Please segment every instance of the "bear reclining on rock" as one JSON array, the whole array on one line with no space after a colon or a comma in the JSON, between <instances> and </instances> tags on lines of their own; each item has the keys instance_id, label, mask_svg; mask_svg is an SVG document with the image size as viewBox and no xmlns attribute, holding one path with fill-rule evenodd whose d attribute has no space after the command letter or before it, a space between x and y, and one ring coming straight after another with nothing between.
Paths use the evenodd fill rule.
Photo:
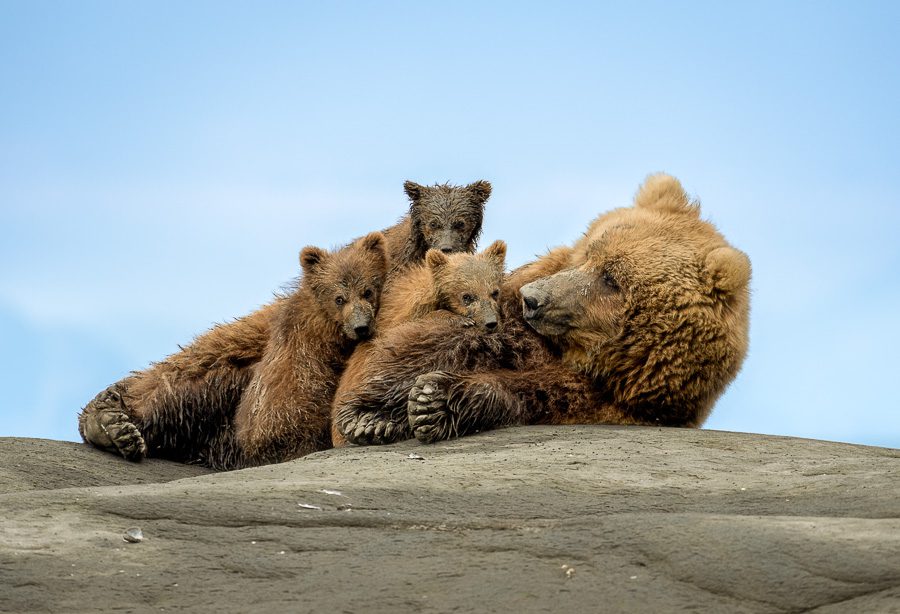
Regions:
<instances>
[{"instance_id":1,"label":"bear reclining on rock","mask_svg":"<svg viewBox=\"0 0 900 614\"><path fill-rule=\"evenodd\" d=\"M367 235L334 255L308 247L301 256L305 274L298 290L237 321L217 326L166 360L129 376L102 392L81 411L78 429L86 442L136 461L148 455L224 469L276 462L330 447L329 414L334 386L354 343L374 334L373 319L385 285L423 259L429 248L448 254L473 250L482 226L484 205L492 189L484 180L463 187L446 185L422 186L408 180L403 186L411 202L409 214L396 225L376 235Z\"/></svg>"},{"instance_id":2,"label":"bear reclining on rock","mask_svg":"<svg viewBox=\"0 0 900 614\"><path fill-rule=\"evenodd\" d=\"M150 455L219 468L236 468L286 460L330 446L329 413L321 408L329 406L343 365L357 341L370 336L388 264L382 233L373 233L332 254L315 247L305 247L299 256L304 274L296 290L237 322L212 329L185 349L145 371L132 374L100 394L81 412L78 427L85 441L135 460Z\"/></svg>"},{"instance_id":3,"label":"bear reclining on rock","mask_svg":"<svg viewBox=\"0 0 900 614\"><path fill-rule=\"evenodd\" d=\"M518 424L634 424L697 427L706 419L714 403L740 370L748 344L750 262L746 255L730 246L711 224L699 218L699 205L690 200L677 180L664 174L650 177L637 194L634 205L599 216L575 245L558 249L510 274L500 293L501 323L492 334L465 326L461 318L428 319L396 327L370 343L366 368L356 372L351 386L341 383L333 414L365 414L369 429L403 438L411 434L426 443L500 426ZM350 442L369 443L366 433L341 432Z\"/></svg>"}]
</instances>

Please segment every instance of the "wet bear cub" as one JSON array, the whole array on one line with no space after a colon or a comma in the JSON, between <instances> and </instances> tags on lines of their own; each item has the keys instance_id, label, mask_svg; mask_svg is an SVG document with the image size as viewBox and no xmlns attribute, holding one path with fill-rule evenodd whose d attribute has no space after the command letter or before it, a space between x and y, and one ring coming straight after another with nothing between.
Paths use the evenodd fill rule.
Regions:
<instances>
[{"instance_id":1,"label":"wet bear cub","mask_svg":"<svg viewBox=\"0 0 900 614\"><path fill-rule=\"evenodd\" d=\"M415 321L457 319L462 326L476 327L488 333L498 329L501 317L498 302L505 269L506 243L497 240L482 252L475 255L456 253L448 255L434 248L427 252L424 263L410 269L395 280L383 298L377 320L379 332L394 329ZM405 413L385 423L380 406L370 406L366 401L366 392L358 387L357 374L368 370L371 344L361 344L350 358L335 395L332 413L332 441L336 446L349 442L360 444L385 443L410 437L407 417Z\"/></svg>"}]
</instances>

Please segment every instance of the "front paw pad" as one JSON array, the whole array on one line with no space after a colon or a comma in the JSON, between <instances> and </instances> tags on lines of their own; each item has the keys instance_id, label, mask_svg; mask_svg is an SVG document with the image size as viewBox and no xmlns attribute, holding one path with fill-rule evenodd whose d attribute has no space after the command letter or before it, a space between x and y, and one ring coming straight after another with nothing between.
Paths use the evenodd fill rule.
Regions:
<instances>
[{"instance_id":1,"label":"front paw pad","mask_svg":"<svg viewBox=\"0 0 900 614\"><path fill-rule=\"evenodd\" d=\"M441 372L433 372L418 377L409 394L407 407L408 411L409 424L414 436L424 443L431 443L449 438L457 434L456 417L448 406L448 392L451 379L449 375Z\"/></svg>"}]
</instances>

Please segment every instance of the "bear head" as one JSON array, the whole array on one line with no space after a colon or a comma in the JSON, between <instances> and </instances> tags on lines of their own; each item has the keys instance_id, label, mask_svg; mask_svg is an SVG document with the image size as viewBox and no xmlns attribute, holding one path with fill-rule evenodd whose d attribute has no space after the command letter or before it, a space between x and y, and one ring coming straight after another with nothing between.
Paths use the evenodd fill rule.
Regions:
<instances>
[{"instance_id":1,"label":"bear head","mask_svg":"<svg viewBox=\"0 0 900 614\"><path fill-rule=\"evenodd\" d=\"M326 316L338 324L343 334L350 340L365 340L374 334L374 321L379 305L382 288L387 269L387 258L384 236L378 231L360 238L341 250L332 253L314 246L305 247L300 254L300 260L303 271L303 286L309 290Z\"/></svg>"},{"instance_id":2,"label":"bear head","mask_svg":"<svg viewBox=\"0 0 900 614\"><path fill-rule=\"evenodd\" d=\"M491 332L497 328L499 321L498 301L505 270L506 243L497 240L477 255L463 254L446 254L440 250L432 249L426 253L426 266L430 272L438 308L469 318L481 329Z\"/></svg>"},{"instance_id":3,"label":"bear head","mask_svg":"<svg viewBox=\"0 0 900 614\"><path fill-rule=\"evenodd\" d=\"M491 183L480 180L465 186L454 186L447 184L424 186L411 181L404 182L404 189L411 202L410 215L416 242L422 253L429 249L435 249L447 254L462 252L472 253L481 231L485 204L491 193Z\"/></svg>"},{"instance_id":4,"label":"bear head","mask_svg":"<svg viewBox=\"0 0 900 614\"><path fill-rule=\"evenodd\" d=\"M677 179L666 175L651 176L640 189L632 207L614 210L597 218L573 248L567 269L521 287L524 320L536 331L560 346L565 361L577 370L594 378L615 404L628 410L636 418L683 426L697 426L706 418L714 403L740 369L748 345L750 261L744 253L730 246L713 226L699 218L699 204L690 200Z\"/></svg>"}]
</instances>

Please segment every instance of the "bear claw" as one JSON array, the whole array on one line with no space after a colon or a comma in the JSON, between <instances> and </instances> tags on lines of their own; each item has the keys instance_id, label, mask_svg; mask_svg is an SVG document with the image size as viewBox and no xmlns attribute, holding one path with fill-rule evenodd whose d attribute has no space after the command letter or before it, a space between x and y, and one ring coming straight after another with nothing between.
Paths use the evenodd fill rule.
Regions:
<instances>
[{"instance_id":1,"label":"bear claw","mask_svg":"<svg viewBox=\"0 0 900 614\"><path fill-rule=\"evenodd\" d=\"M388 444L408 437L408 430L405 424L398 423L383 415L372 412L368 412L355 416L352 421L345 423L342 429L348 441L358 445L373 445Z\"/></svg>"},{"instance_id":2,"label":"bear claw","mask_svg":"<svg viewBox=\"0 0 900 614\"><path fill-rule=\"evenodd\" d=\"M424 443L430 443L449 438L454 435L455 429L453 415L447 404L447 384L450 378L447 374L435 372L419 376L409 394L407 407L409 424L415 438Z\"/></svg>"}]
</instances>

